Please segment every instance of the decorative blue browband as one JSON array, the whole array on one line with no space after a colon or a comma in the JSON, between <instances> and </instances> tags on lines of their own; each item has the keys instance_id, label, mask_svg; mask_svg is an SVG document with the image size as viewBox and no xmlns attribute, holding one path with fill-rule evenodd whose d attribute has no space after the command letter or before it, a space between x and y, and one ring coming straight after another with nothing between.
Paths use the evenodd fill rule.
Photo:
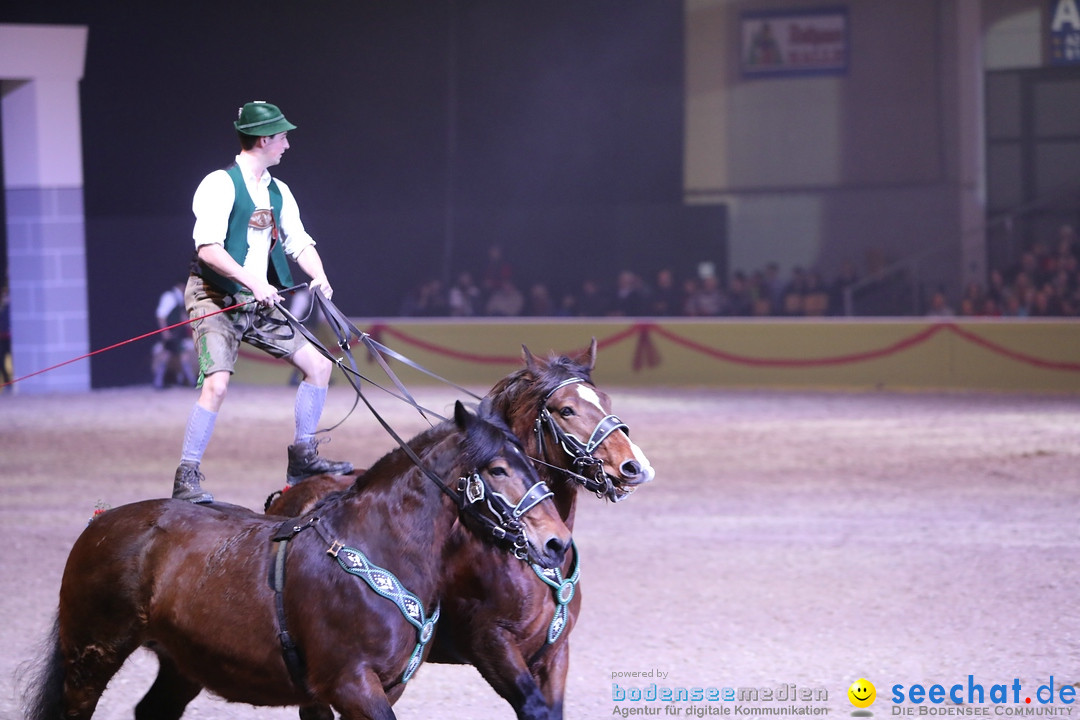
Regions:
<instances>
[{"instance_id":1,"label":"decorative blue browband","mask_svg":"<svg viewBox=\"0 0 1080 720\"><path fill-rule=\"evenodd\" d=\"M550 624L547 635L547 643L552 644L558 639L566 626L568 613L567 605L573 598L580 575L579 555L575 544L571 541L571 549L574 555L572 571L569 578L563 579L561 568L545 569L536 564L531 565L532 569L543 582L553 588L556 607L553 619Z\"/></svg>"},{"instance_id":2,"label":"decorative blue browband","mask_svg":"<svg viewBox=\"0 0 1080 720\"><path fill-rule=\"evenodd\" d=\"M405 618L418 629L418 642L412 654L402 677L402 683L407 683L421 663L425 645L431 638L440 613L440 607L436 607L430 618L426 618L422 601L403 587L401 582L390 572L371 563L362 552L350 547L341 547L334 556L345 571L361 578L378 594L394 602Z\"/></svg>"}]
</instances>

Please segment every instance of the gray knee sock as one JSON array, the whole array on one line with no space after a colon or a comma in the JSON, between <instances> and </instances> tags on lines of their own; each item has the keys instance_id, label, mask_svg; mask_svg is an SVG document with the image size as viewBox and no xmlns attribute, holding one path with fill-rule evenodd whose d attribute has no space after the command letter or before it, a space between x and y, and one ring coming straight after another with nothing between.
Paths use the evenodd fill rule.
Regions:
<instances>
[{"instance_id":1,"label":"gray knee sock","mask_svg":"<svg viewBox=\"0 0 1080 720\"><path fill-rule=\"evenodd\" d=\"M314 439L327 395L327 388L315 386L304 381L299 384L297 391L295 402L296 443L308 442Z\"/></svg>"},{"instance_id":2,"label":"gray knee sock","mask_svg":"<svg viewBox=\"0 0 1080 720\"><path fill-rule=\"evenodd\" d=\"M205 409L196 402L189 417L182 449L181 461L194 462L200 462L211 437L218 413Z\"/></svg>"}]
</instances>

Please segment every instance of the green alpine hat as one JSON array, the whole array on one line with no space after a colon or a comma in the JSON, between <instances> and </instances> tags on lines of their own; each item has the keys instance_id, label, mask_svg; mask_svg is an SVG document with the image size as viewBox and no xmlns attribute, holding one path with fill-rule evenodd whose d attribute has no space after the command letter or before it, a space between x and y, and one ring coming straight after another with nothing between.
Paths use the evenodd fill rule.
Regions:
<instances>
[{"instance_id":1,"label":"green alpine hat","mask_svg":"<svg viewBox=\"0 0 1080 720\"><path fill-rule=\"evenodd\" d=\"M283 114L277 106L263 101L253 101L245 104L239 111L238 119L234 124L237 131L246 135L259 136L268 136L295 129L295 125L286 120Z\"/></svg>"}]
</instances>

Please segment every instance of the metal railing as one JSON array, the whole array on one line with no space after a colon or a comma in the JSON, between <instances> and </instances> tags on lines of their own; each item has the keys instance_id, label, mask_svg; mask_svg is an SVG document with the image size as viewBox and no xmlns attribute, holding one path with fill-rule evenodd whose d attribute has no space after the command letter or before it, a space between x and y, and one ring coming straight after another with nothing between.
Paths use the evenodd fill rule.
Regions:
<instances>
[{"instance_id":1,"label":"metal railing","mask_svg":"<svg viewBox=\"0 0 1080 720\"><path fill-rule=\"evenodd\" d=\"M855 316L855 296L860 290L885 287L888 282L902 281L906 278L910 285L910 312L900 314L907 315L920 315L924 313L922 290L924 286L921 266L927 259L941 254L951 249L944 246L929 249L887 265L879 270L844 287L843 292L844 316Z\"/></svg>"}]
</instances>

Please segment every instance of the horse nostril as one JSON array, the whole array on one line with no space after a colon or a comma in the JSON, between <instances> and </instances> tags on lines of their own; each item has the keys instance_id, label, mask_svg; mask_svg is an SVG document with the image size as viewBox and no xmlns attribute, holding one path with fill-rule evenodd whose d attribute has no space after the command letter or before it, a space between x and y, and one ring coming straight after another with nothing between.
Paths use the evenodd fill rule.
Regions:
<instances>
[{"instance_id":1,"label":"horse nostril","mask_svg":"<svg viewBox=\"0 0 1080 720\"><path fill-rule=\"evenodd\" d=\"M548 554L561 562L565 556L565 555L570 543L564 541L557 537L551 537L544 546Z\"/></svg>"},{"instance_id":2,"label":"horse nostril","mask_svg":"<svg viewBox=\"0 0 1080 720\"><path fill-rule=\"evenodd\" d=\"M635 460L629 460L620 465L620 471L623 477L628 478L633 478L638 476L642 471L640 463Z\"/></svg>"}]
</instances>

